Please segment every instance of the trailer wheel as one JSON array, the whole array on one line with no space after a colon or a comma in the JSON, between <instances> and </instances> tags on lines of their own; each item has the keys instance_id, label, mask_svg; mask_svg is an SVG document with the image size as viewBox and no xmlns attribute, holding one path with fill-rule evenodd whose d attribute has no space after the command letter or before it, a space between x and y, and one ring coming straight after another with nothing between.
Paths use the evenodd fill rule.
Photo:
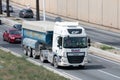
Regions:
<instances>
[{"instance_id":1,"label":"trailer wheel","mask_svg":"<svg viewBox=\"0 0 120 80\"><path fill-rule=\"evenodd\" d=\"M28 56L31 57L32 57L32 48L28 47Z\"/></svg>"},{"instance_id":2,"label":"trailer wheel","mask_svg":"<svg viewBox=\"0 0 120 80\"><path fill-rule=\"evenodd\" d=\"M53 61L53 66L56 68L60 67L58 65L57 56L54 56Z\"/></svg>"},{"instance_id":3,"label":"trailer wheel","mask_svg":"<svg viewBox=\"0 0 120 80\"><path fill-rule=\"evenodd\" d=\"M28 55L27 47L23 46L23 51L25 55Z\"/></svg>"},{"instance_id":4,"label":"trailer wheel","mask_svg":"<svg viewBox=\"0 0 120 80\"><path fill-rule=\"evenodd\" d=\"M36 52L33 48L32 51L32 55L34 59L38 59L39 57L40 56L36 55Z\"/></svg>"},{"instance_id":5,"label":"trailer wheel","mask_svg":"<svg viewBox=\"0 0 120 80\"><path fill-rule=\"evenodd\" d=\"M45 61L43 57L43 54L40 54L40 59L43 64Z\"/></svg>"}]
</instances>

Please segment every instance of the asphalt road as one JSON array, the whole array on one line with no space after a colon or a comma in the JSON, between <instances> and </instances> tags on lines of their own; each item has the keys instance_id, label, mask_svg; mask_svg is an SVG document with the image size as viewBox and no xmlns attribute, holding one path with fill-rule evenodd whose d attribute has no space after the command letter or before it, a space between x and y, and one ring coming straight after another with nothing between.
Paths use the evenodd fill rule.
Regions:
<instances>
[{"instance_id":1,"label":"asphalt road","mask_svg":"<svg viewBox=\"0 0 120 80\"><path fill-rule=\"evenodd\" d=\"M85 69L83 69L71 67L56 69L57 71L64 73L67 75L71 75L76 77L77 79L75 80L120 80L120 64L118 63L113 62L99 57L89 54L88 57L89 62L86 66ZM21 44L11 44L7 42L3 41L2 36L3 31L9 27L6 25L0 25L0 46L1 46L5 48L7 48L13 51L18 53L19 54L24 55L21 47ZM55 69L52 65L51 67L51 64L47 63L42 64L46 66L47 66L53 69ZM34 60L40 63L41 63L39 59L32 59Z\"/></svg>"}]
</instances>

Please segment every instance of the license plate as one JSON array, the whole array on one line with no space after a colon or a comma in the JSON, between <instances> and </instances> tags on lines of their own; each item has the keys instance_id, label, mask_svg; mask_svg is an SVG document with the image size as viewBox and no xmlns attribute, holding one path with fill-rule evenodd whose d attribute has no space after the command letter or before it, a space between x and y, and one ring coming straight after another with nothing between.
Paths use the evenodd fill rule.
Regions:
<instances>
[{"instance_id":1,"label":"license plate","mask_svg":"<svg viewBox=\"0 0 120 80\"><path fill-rule=\"evenodd\" d=\"M16 41L22 41L20 39L16 39Z\"/></svg>"}]
</instances>

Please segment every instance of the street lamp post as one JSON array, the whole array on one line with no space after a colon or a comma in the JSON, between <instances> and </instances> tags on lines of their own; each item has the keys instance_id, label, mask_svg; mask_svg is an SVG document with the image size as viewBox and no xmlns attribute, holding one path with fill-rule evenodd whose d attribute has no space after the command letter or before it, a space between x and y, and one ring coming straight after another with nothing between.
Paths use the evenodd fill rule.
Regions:
<instances>
[{"instance_id":1,"label":"street lamp post","mask_svg":"<svg viewBox=\"0 0 120 80\"><path fill-rule=\"evenodd\" d=\"M39 9L39 0L36 0L36 20L40 20Z\"/></svg>"}]
</instances>

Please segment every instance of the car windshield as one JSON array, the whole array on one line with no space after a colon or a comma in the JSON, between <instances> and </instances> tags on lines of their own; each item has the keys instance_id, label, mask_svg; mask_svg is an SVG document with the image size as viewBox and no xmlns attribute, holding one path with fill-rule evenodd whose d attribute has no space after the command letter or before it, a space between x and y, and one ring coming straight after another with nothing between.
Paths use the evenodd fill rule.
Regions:
<instances>
[{"instance_id":1,"label":"car windshield","mask_svg":"<svg viewBox=\"0 0 120 80\"><path fill-rule=\"evenodd\" d=\"M17 30L18 29L21 29L22 27L22 25L16 25Z\"/></svg>"},{"instance_id":2,"label":"car windshield","mask_svg":"<svg viewBox=\"0 0 120 80\"><path fill-rule=\"evenodd\" d=\"M10 32L9 33L13 35L16 34L20 34L20 31L16 30L10 30Z\"/></svg>"},{"instance_id":3,"label":"car windshield","mask_svg":"<svg viewBox=\"0 0 120 80\"><path fill-rule=\"evenodd\" d=\"M33 10L30 9L26 10L26 12L32 13L32 11Z\"/></svg>"},{"instance_id":4,"label":"car windshield","mask_svg":"<svg viewBox=\"0 0 120 80\"><path fill-rule=\"evenodd\" d=\"M66 48L86 48L87 46L87 37L64 37L63 47Z\"/></svg>"}]
</instances>

